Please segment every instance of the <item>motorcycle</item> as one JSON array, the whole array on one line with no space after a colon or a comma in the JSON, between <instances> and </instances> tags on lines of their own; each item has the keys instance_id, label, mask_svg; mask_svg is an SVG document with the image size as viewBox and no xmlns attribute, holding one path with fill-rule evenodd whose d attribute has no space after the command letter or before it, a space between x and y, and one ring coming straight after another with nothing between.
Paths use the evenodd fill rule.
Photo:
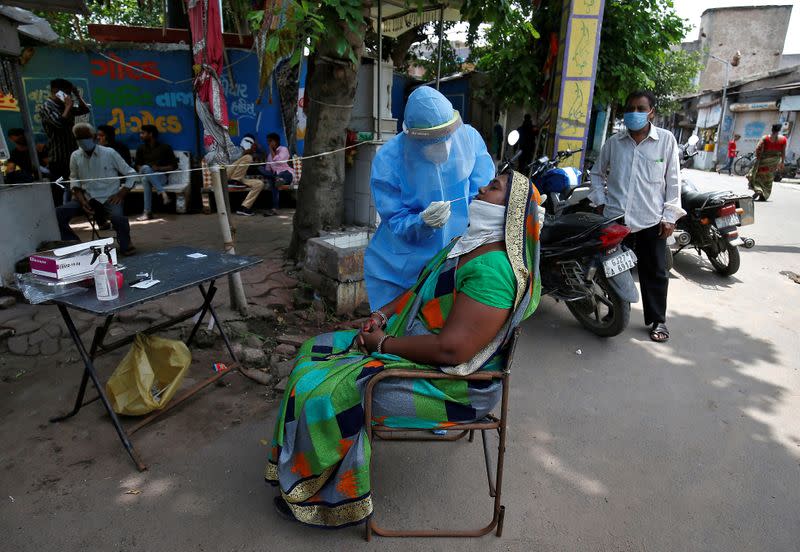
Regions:
<instances>
[{"instance_id":1,"label":"motorcycle","mask_svg":"<svg viewBox=\"0 0 800 552\"><path fill-rule=\"evenodd\" d=\"M580 171L557 168L559 163L577 152L569 150L557 153L555 160L543 156L531 164L528 174L540 193L548 195L543 202L545 221L540 234L540 268L543 294L565 302L572 315L588 330L601 337L610 337L620 334L629 324L631 303L638 301L638 293L630 271L636 264L635 254L622 244L630 228L595 213L576 212L563 213L567 201L561 194L573 192L580 186ZM514 139L513 134L509 136L509 143Z\"/></svg>"},{"instance_id":2,"label":"motorcycle","mask_svg":"<svg viewBox=\"0 0 800 552\"><path fill-rule=\"evenodd\" d=\"M685 144L678 145L679 151L679 158L680 168L683 169L688 167L694 157L698 154L698 150L696 149L696 145L699 141L699 137L696 135L691 135Z\"/></svg>"},{"instance_id":3,"label":"motorcycle","mask_svg":"<svg viewBox=\"0 0 800 552\"><path fill-rule=\"evenodd\" d=\"M739 226L754 224L754 199L748 195L738 196L730 191L701 191L684 177L681 196L682 205L687 214L677 221L676 229L667 247L667 268L671 270L673 263L673 255L688 247L694 248L700 254L705 252L715 271L724 276L731 276L740 269L740 257L738 247L752 248L755 244L753 238L739 237Z\"/></svg>"},{"instance_id":4,"label":"motorcycle","mask_svg":"<svg viewBox=\"0 0 800 552\"><path fill-rule=\"evenodd\" d=\"M792 161L787 161L782 169L775 171L774 182L780 182L784 178L790 178L795 179L800 177L800 161L796 158Z\"/></svg>"}]
</instances>

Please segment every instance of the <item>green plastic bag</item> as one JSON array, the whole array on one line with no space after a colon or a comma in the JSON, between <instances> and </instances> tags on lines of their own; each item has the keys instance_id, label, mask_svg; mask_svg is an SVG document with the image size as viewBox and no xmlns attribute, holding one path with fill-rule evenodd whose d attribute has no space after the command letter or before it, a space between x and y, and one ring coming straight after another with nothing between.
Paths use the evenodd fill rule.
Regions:
<instances>
[{"instance_id":1,"label":"green plastic bag","mask_svg":"<svg viewBox=\"0 0 800 552\"><path fill-rule=\"evenodd\" d=\"M106 384L106 391L115 413L134 416L143 415L164 407L178 390L191 362L191 354L184 342L137 333L131 348L116 369Z\"/></svg>"}]
</instances>

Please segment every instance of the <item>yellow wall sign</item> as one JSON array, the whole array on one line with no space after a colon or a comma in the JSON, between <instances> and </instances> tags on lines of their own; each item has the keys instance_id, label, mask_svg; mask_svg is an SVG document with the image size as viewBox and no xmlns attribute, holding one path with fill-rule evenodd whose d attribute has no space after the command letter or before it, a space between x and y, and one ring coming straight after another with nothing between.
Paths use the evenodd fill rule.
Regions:
<instances>
[{"instance_id":1,"label":"yellow wall sign","mask_svg":"<svg viewBox=\"0 0 800 552\"><path fill-rule=\"evenodd\" d=\"M16 99L11 95L0 92L0 111L11 111L18 112L20 111L18 103Z\"/></svg>"},{"instance_id":2,"label":"yellow wall sign","mask_svg":"<svg viewBox=\"0 0 800 552\"><path fill-rule=\"evenodd\" d=\"M573 5L573 13L576 15L585 15L596 16L601 19L604 5L604 0L574 0Z\"/></svg>"},{"instance_id":3,"label":"yellow wall sign","mask_svg":"<svg viewBox=\"0 0 800 552\"><path fill-rule=\"evenodd\" d=\"M557 71L559 75L557 88L559 92L554 129L554 151L585 148L591 116L591 111L605 0L563 0L563 14L561 36L561 44ZM564 161L563 166L582 167L583 154L577 154Z\"/></svg>"}]
</instances>

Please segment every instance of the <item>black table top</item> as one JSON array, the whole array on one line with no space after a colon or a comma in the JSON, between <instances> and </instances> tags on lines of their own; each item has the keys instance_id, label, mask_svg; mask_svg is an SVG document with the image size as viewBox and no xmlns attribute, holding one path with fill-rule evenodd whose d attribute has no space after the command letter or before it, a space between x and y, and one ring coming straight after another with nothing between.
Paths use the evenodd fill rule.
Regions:
<instances>
[{"instance_id":1,"label":"black table top","mask_svg":"<svg viewBox=\"0 0 800 552\"><path fill-rule=\"evenodd\" d=\"M118 299L107 301L98 301L93 284L83 292L55 299L51 302L98 315L108 315L123 311L135 306L251 267L261 263L262 259L247 256L231 255L221 252L182 246L176 246L167 249L128 257L123 260L125 282L120 290ZM130 288L130 284L138 280L136 273L151 272L160 283L147 289ZM206 257L194 259L187 256L193 253L203 253Z\"/></svg>"}]
</instances>

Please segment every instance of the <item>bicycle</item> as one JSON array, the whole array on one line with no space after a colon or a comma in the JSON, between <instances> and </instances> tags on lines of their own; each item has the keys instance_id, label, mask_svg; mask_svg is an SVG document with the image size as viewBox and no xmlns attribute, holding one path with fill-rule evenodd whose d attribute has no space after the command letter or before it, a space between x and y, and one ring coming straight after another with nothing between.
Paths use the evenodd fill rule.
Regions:
<instances>
[{"instance_id":1,"label":"bicycle","mask_svg":"<svg viewBox=\"0 0 800 552\"><path fill-rule=\"evenodd\" d=\"M755 152L750 152L750 153L739 155L734 162L733 167L733 171L736 175L741 176L745 176L751 169L755 162Z\"/></svg>"}]
</instances>

